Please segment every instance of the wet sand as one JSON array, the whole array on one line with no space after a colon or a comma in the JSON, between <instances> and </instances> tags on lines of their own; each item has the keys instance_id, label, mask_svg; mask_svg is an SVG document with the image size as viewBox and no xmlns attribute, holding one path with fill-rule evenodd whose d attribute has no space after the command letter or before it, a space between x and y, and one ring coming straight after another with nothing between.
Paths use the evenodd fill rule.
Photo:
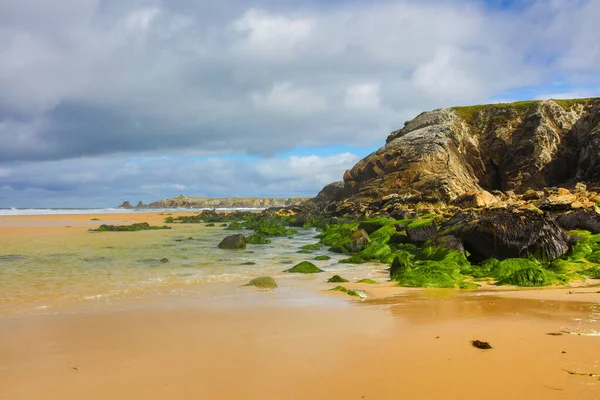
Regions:
<instances>
[{"instance_id":1,"label":"wet sand","mask_svg":"<svg viewBox=\"0 0 600 400\"><path fill-rule=\"evenodd\" d=\"M567 372L600 373L600 337L567 334L552 336L546 333L565 331L589 332L598 325L598 304L451 295L413 294L394 299L394 303L348 301L343 298L310 306L285 306L271 301L269 293L258 292L245 305L200 303L172 304L167 308L158 299L155 305L101 313L49 316L12 316L0 321L0 398L5 399L302 399L451 399L484 397L490 399L597 399L600 394L600 382L597 377L572 375ZM494 349L481 351L470 345L472 339L489 341Z\"/></svg>"},{"instance_id":2,"label":"wet sand","mask_svg":"<svg viewBox=\"0 0 600 400\"><path fill-rule=\"evenodd\" d=\"M379 285L350 284L367 292L369 300L354 300L341 293L322 293L323 284L305 282L303 287L278 289L275 293L247 288L242 295L224 298L155 296L126 300L88 311L63 309L57 314L0 316L0 399L396 399L448 399L471 398L502 399L600 399L600 379L588 374L600 374L600 316L600 288L552 289L509 292L463 292L451 290L402 289L385 282ZM91 216L8 217L14 222L0 221L0 235L10 232L9 242L58 235L61 240L88 229ZM96 216L110 222L161 222L164 215L113 214ZM470 346L473 339L491 342L492 350L480 350ZM71 228L61 226L68 220Z\"/></svg>"}]
</instances>

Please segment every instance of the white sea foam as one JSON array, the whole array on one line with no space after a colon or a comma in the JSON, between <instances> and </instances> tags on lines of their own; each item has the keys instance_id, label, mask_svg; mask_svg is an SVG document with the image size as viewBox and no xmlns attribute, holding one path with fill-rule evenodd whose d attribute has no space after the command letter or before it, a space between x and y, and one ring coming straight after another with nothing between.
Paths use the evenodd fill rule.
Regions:
<instances>
[{"instance_id":1,"label":"white sea foam","mask_svg":"<svg viewBox=\"0 0 600 400\"><path fill-rule=\"evenodd\" d=\"M0 215L58 215L81 214L108 214L125 213L148 212L200 212L204 210L208 210L213 208L199 208L195 209L185 208L163 208L141 209L104 208L0 208ZM216 208L216 211L220 211L224 212L229 211L260 211L265 209L263 208Z\"/></svg>"}]
</instances>

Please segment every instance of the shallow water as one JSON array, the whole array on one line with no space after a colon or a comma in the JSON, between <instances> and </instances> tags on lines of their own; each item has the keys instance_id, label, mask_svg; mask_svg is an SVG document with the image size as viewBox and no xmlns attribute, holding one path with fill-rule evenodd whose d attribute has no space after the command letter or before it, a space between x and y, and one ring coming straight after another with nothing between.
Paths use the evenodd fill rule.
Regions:
<instances>
[{"instance_id":1,"label":"shallow water","mask_svg":"<svg viewBox=\"0 0 600 400\"><path fill-rule=\"evenodd\" d=\"M31 240L16 241L0 247L0 314L14 313L51 308L57 305L108 298L124 298L146 294L177 294L192 290L202 291L206 283L217 282L242 284L257 276L272 275L276 280L287 279L326 280L332 274L350 270L368 277L380 270L382 266L368 265L357 266L337 263L344 256L331 253L325 249L308 254L297 253L301 246L317 242L315 230L300 230L293 238L281 237L272 238L272 243L263 245L248 245L246 250L222 250L216 246L224 236L240 232L226 230L222 227L207 227L203 224L173 224L173 229L135 232L79 232L66 236L60 235L35 237ZM282 272L302 260L310 260L328 272L315 276L302 276ZM313 261L314 256L327 253L333 259L325 261ZM160 262L166 257L169 262ZM251 231L241 231L247 235Z\"/></svg>"}]
</instances>

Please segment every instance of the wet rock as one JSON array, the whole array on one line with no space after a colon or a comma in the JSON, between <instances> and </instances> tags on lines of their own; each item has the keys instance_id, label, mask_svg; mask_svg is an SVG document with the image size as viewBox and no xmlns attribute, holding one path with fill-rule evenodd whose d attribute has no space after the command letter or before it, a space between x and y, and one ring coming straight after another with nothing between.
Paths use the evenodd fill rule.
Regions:
<instances>
[{"instance_id":1,"label":"wet rock","mask_svg":"<svg viewBox=\"0 0 600 400\"><path fill-rule=\"evenodd\" d=\"M492 349L492 346L487 342L478 340L474 340L472 341L471 342L472 346L477 348L480 349Z\"/></svg>"},{"instance_id":2,"label":"wet rock","mask_svg":"<svg viewBox=\"0 0 600 400\"><path fill-rule=\"evenodd\" d=\"M355 230L350 236L350 241L346 247L348 251L352 253L359 252L365 249L369 241L369 236L366 231L360 229Z\"/></svg>"},{"instance_id":3,"label":"wet rock","mask_svg":"<svg viewBox=\"0 0 600 400\"><path fill-rule=\"evenodd\" d=\"M304 261L287 270L285 270L285 272L294 273L299 273L308 274L324 272L324 271L312 263L307 261Z\"/></svg>"},{"instance_id":4,"label":"wet rock","mask_svg":"<svg viewBox=\"0 0 600 400\"><path fill-rule=\"evenodd\" d=\"M464 246L461 239L453 235L448 235L444 236L438 236L432 239L432 243L433 245L449 249L458 251L462 253L466 253L465 252Z\"/></svg>"},{"instance_id":5,"label":"wet rock","mask_svg":"<svg viewBox=\"0 0 600 400\"><path fill-rule=\"evenodd\" d=\"M242 286L253 286L258 288L267 289L274 289L278 287L277 283L276 282L273 277L267 276L261 276L263 277L258 277L253 279L249 282Z\"/></svg>"},{"instance_id":6,"label":"wet rock","mask_svg":"<svg viewBox=\"0 0 600 400\"><path fill-rule=\"evenodd\" d=\"M342 283L349 282L348 280L344 278L339 275L335 275L330 278L329 278L327 282L330 283Z\"/></svg>"},{"instance_id":7,"label":"wet rock","mask_svg":"<svg viewBox=\"0 0 600 400\"><path fill-rule=\"evenodd\" d=\"M479 215L471 212L460 212L440 228L440 235L452 235L461 239L465 249L470 253L471 262L479 262L491 258L502 260L509 258L526 258L532 256L543 261L551 261L565 254L569 249L569 238L552 217L547 214L524 209L509 208L486 210Z\"/></svg>"},{"instance_id":8,"label":"wet rock","mask_svg":"<svg viewBox=\"0 0 600 400\"><path fill-rule=\"evenodd\" d=\"M600 233L600 214L591 209L579 209L558 215L556 218L557 223L565 230L586 230L591 232L594 234Z\"/></svg>"},{"instance_id":9,"label":"wet rock","mask_svg":"<svg viewBox=\"0 0 600 400\"><path fill-rule=\"evenodd\" d=\"M397 232L390 236L390 240L389 243L392 244L399 244L410 243L409 239L407 235L402 233Z\"/></svg>"},{"instance_id":10,"label":"wet rock","mask_svg":"<svg viewBox=\"0 0 600 400\"><path fill-rule=\"evenodd\" d=\"M429 240L434 237L438 230L437 224L432 221L420 221L415 223L411 224L406 227L406 232L409 242L414 244L419 245L423 244Z\"/></svg>"},{"instance_id":11,"label":"wet rock","mask_svg":"<svg viewBox=\"0 0 600 400\"><path fill-rule=\"evenodd\" d=\"M172 229L171 227L165 226L152 226L146 222L136 223L129 225L114 225L102 224L99 228L95 229L90 229L90 231L105 232L115 232L134 231L151 230Z\"/></svg>"},{"instance_id":12,"label":"wet rock","mask_svg":"<svg viewBox=\"0 0 600 400\"><path fill-rule=\"evenodd\" d=\"M385 223L377 221L364 221L359 224L358 229L364 231L369 235L386 225Z\"/></svg>"},{"instance_id":13,"label":"wet rock","mask_svg":"<svg viewBox=\"0 0 600 400\"><path fill-rule=\"evenodd\" d=\"M226 237L219 243L218 247L224 249L246 249L246 237L242 234L231 235Z\"/></svg>"}]
</instances>

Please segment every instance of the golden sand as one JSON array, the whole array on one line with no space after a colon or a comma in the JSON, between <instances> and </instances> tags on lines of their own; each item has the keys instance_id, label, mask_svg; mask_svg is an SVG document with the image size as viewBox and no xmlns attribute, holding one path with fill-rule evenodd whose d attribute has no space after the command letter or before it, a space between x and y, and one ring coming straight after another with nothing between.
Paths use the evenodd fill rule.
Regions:
<instances>
[{"instance_id":1,"label":"golden sand","mask_svg":"<svg viewBox=\"0 0 600 400\"><path fill-rule=\"evenodd\" d=\"M320 284L314 284L314 301L296 301L292 286L275 293L247 288L243 301L237 299L156 296L122 301L99 310L69 313L67 309L56 315L29 315L0 317L0 400L17 399L347 399L600 399L600 337L594 334L600 330L600 288L551 289L496 293L403 289L384 283L377 285L355 284L348 285L367 291L370 301L353 300L341 293L322 293ZM90 216L3 217L0 226L3 244L10 231L8 241L38 240L45 235L58 235L65 240L88 229ZM97 216L112 221L160 223L164 215L136 214ZM492 350L478 350L470 344L475 339L490 342Z\"/></svg>"}]
</instances>

